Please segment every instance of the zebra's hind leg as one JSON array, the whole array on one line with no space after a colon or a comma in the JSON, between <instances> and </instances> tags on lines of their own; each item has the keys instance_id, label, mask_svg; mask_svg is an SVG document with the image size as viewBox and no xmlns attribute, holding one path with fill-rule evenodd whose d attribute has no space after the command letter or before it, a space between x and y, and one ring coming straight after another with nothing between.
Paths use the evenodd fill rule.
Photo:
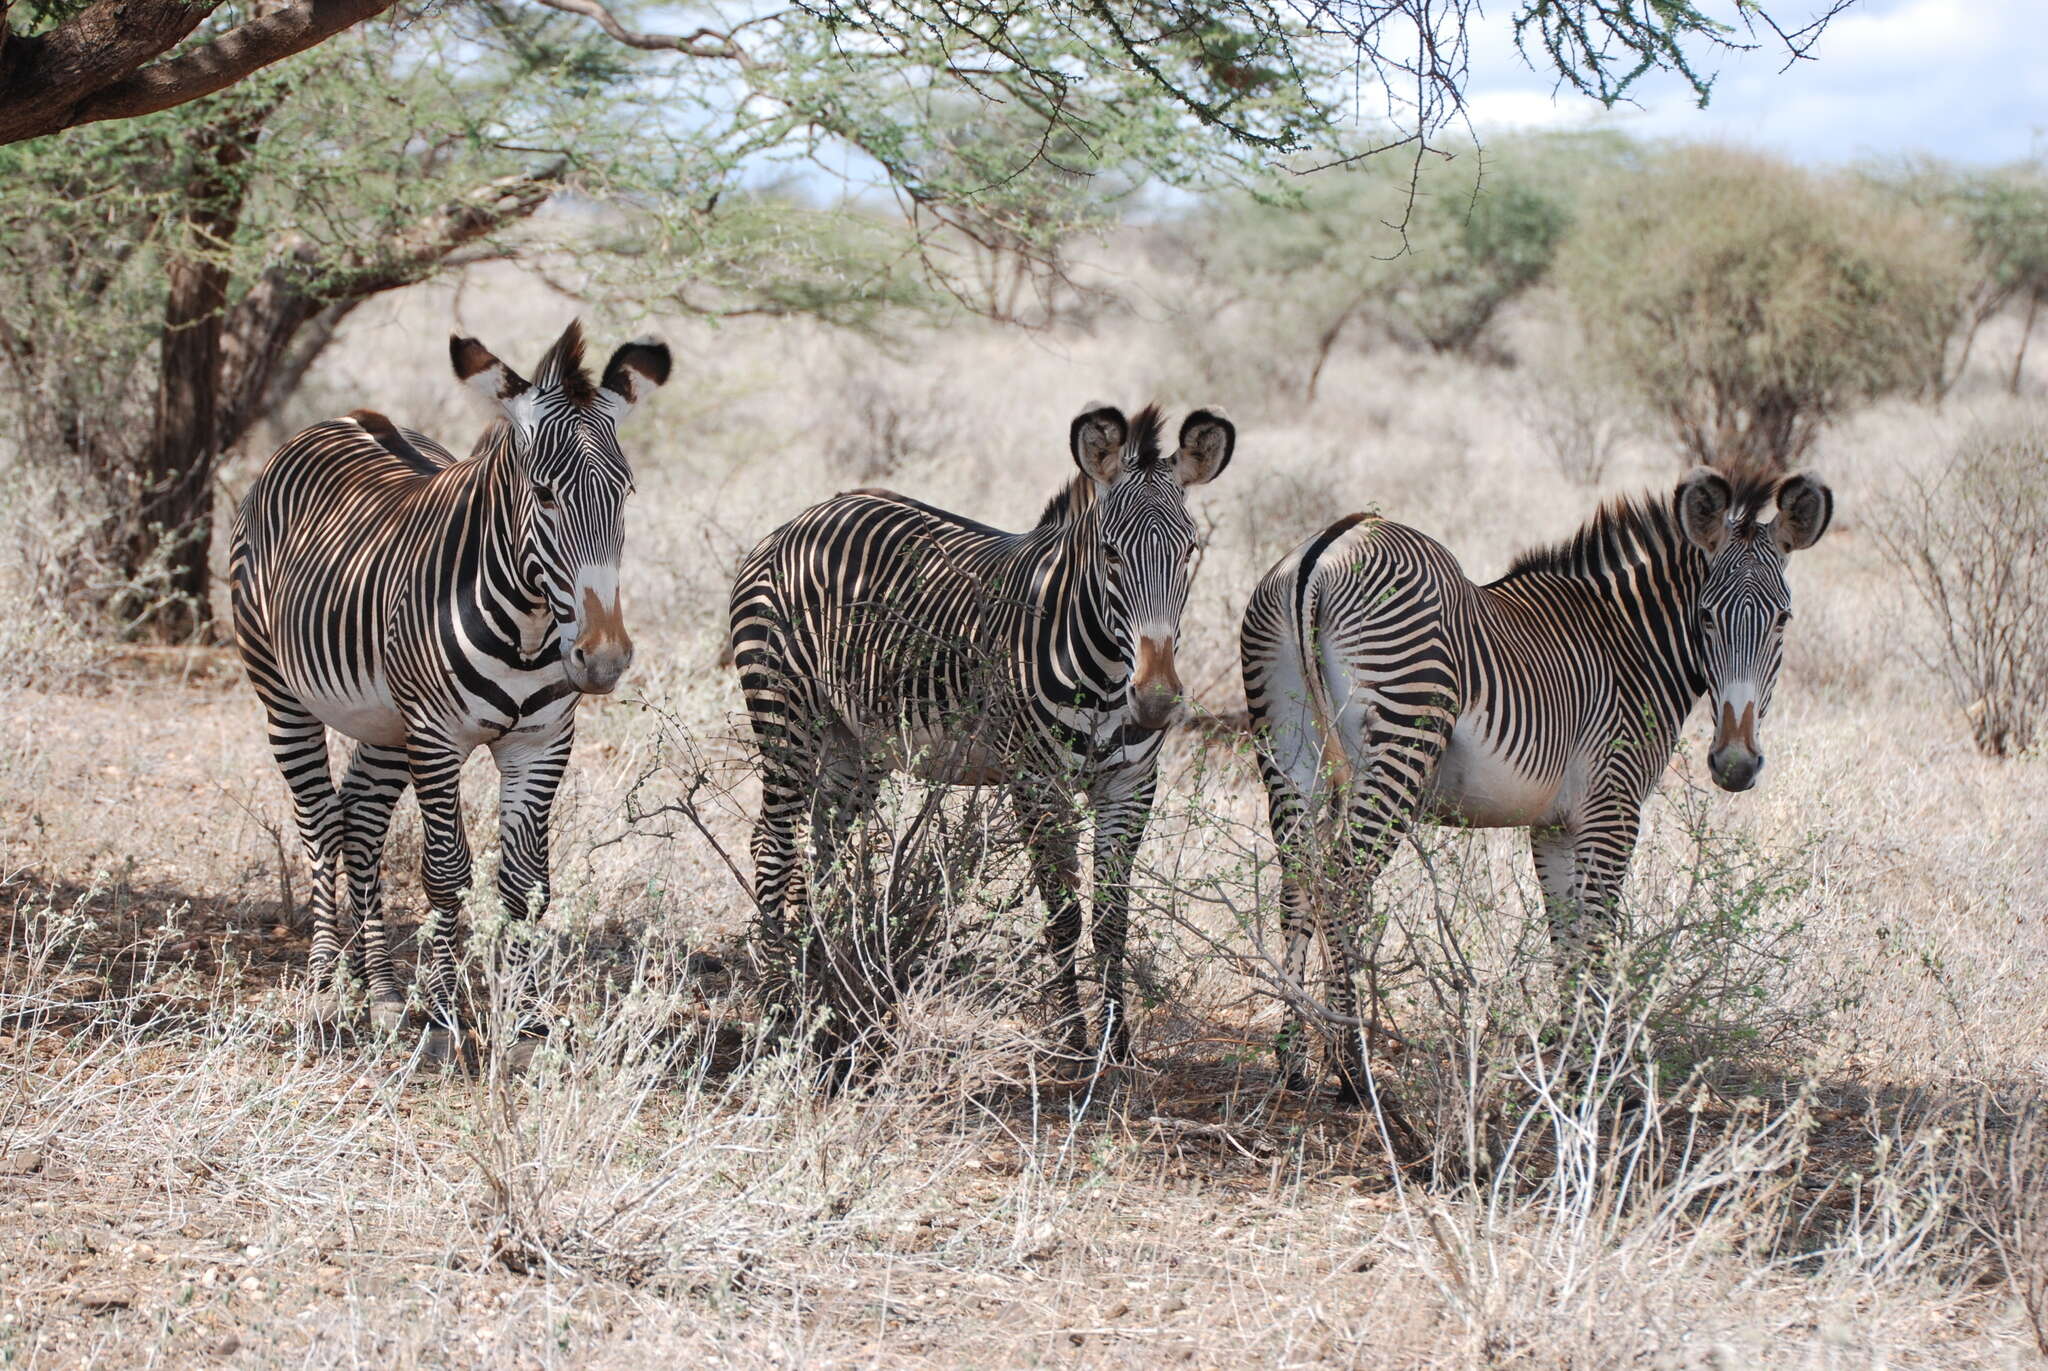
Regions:
<instances>
[{"instance_id":1,"label":"zebra's hind leg","mask_svg":"<svg viewBox=\"0 0 2048 1371\"><path fill-rule=\"evenodd\" d=\"M360 937L350 946L355 972L367 982L372 1026L379 1033L393 1033L403 1025L405 998L390 959L389 940L383 909L382 860L393 810L411 781L406 750L364 743L356 748L341 786L340 799L344 831L344 855L350 900Z\"/></svg>"},{"instance_id":2,"label":"zebra's hind leg","mask_svg":"<svg viewBox=\"0 0 2048 1371\"><path fill-rule=\"evenodd\" d=\"M1029 857L1033 879L1047 910L1046 936L1053 964L1052 981L1046 996L1054 1025L1065 1037L1068 1050L1079 1059L1093 1056L1079 997L1076 958L1082 930L1082 915L1078 893L1079 877L1078 837L1073 816L1058 793L1043 793L1032 787L1019 786L1013 793Z\"/></svg>"},{"instance_id":3,"label":"zebra's hind leg","mask_svg":"<svg viewBox=\"0 0 2048 1371\"><path fill-rule=\"evenodd\" d=\"M290 789L297 828L313 871L311 885L312 939L309 961L310 1021L323 1029L338 1022L344 984L342 942L336 923L336 890L343 867L344 828L342 808L333 784L328 760L325 724L291 700L264 691L263 698L268 716L268 740L276 763Z\"/></svg>"},{"instance_id":4,"label":"zebra's hind leg","mask_svg":"<svg viewBox=\"0 0 2048 1371\"><path fill-rule=\"evenodd\" d=\"M765 976L770 1003L786 998L802 975L802 949L791 922L801 923L807 894L798 855L800 830L809 803L807 789L784 749L763 749L761 772L762 799L751 837L759 941L768 963Z\"/></svg>"},{"instance_id":5,"label":"zebra's hind leg","mask_svg":"<svg viewBox=\"0 0 2048 1371\"><path fill-rule=\"evenodd\" d=\"M1247 612L1242 648L1242 665L1253 740L1269 806L1269 819L1279 862L1281 905L1278 922L1282 948L1278 972L1291 1005L1275 1045L1278 1068L1288 1089L1305 1091L1312 1087L1307 1048L1311 1031L1299 1004L1309 996L1308 959L1322 926L1323 844L1338 777L1328 762L1323 727L1319 721L1299 646L1287 633L1274 593L1262 584Z\"/></svg>"},{"instance_id":6,"label":"zebra's hind leg","mask_svg":"<svg viewBox=\"0 0 2048 1371\"><path fill-rule=\"evenodd\" d=\"M1327 892L1324 938L1330 964L1330 1003L1336 1017L1344 1023L1334 1057L1343 1098L1358 1103L1373 1095L1368 1076L1368 1039L1376 1006L1359 1009L1356 980L1364 965L1357 934L1374 883L1415 820L1423 790L1433 776L1446 746L1449 723L1457 713L1447 684L1423 671L1411 678L1329 693L1338 701L1331 732L1341 748L1348 779ZM1384 1094L1373 1099L1385 1110Z\"/></svg>"},{"instance_id":7,"label":"zebra's hind leg","mask_svg":"<svg viewBox=\"0 0 2048 1371\"><path fill-rule=\"evenodd\" d=\"M407 742L407 758L423 825L422 883L431 908L420 932L417 980L421 986L430 1023L425 1042L425 1056L430 1062L446 1064L454 1059L461 1041L455 935L462 897L471 884L472 862L461 811L459 775L464 756L454 745L432 734L414 733Z\"/></svg>"}]
</instances>

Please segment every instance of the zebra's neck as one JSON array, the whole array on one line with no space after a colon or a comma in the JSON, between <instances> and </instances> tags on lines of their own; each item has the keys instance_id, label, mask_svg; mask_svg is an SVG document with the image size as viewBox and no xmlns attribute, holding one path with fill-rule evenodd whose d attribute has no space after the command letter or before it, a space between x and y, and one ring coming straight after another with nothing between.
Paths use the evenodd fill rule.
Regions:
<instances>
[{"instance_id":1,"label":"zebra's neck","mask_svg":"<svg viewBox=\"0 0 2048 1371\"><path fill-rule=\"evenodd\" d=\"M1608 612L1614 649L1634 655L1646 671L1654 690L1653 704L1666 728L1675 730L1707 690L1706 665L1699 634L1697 602L1708 572L1707 558L1683 535L1672 499L1611 500L1564 543L1524 552L1495 587L1532 593L1546 580L1563 592L1588 596Z\"/></svg>"},{"instance_id":2,"label":"zebra's neck","mask_svg":"<svg viewBox=\"0 0 2048 1371\"><path fill-rule=\"evenodd\" d=\"M1038 581L1044 598L1064 601L1037 605L1037 612L1050 618L1053 631L1050 644L1059 662L1071 664L1071 671L1087 680L1072 682L1078 688L1101 699L1103 707L1120 706L1129 671L1120 614L1110 592L1107 568L1101 549L1096 485L1086 476L1076 476L1049 504L1038 526L1024 537L1041 569Z\"/></svg>"},{"instance_id":3,"label":"zebra's neck","mask_svg":"<svg viewBox=\"0 0 2048 1371\"><path fill-rule=\"evenodd\" d=\"M492 424L479 439L470 459L475 465L475 478L469 490L469 508L463 512L477 542L479 573L473 585L457 591L474 595L477 605L508 641L528 637L533 629L530 621L550 612L531 557L527 528L532 502L531 486L515 448L511 427L502 421Z\"/></svg>"}]
</instances>

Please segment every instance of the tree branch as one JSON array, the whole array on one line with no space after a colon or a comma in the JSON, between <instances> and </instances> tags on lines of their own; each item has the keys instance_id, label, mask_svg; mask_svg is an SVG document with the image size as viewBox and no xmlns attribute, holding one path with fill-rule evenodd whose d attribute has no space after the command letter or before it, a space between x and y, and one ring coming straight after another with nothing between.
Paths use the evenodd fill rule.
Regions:
<instances>
[{"instance_id":1,"label":"tree branch","mask_svg":"<svg viewBox=\"0 0 2048 1371\"><path fill-rule=\"evenodd\" d=\"M607 8L596 0L537 0L545 7L591 19L607 36L628 47L652 51L678 51L690 56L742 60L744 55L729 34L703 27L682 36L642 33L628 28Z\"/></svg>"},{"instance_id":2,"label":"tree branch","mask_svg":"<svg viewBox=\"0 0 2048 1371\"><path fill-rule=\"evenodd\" d=\"M210 95L279 60L312 47L348 27L389 9L396 0L292 0L168 60L149 63L184 39L218 6L219 0L100 0L50 33L31 37L12 35L0 54L0 83L8 95L0 111L0 144L17 142L85 124L152 113Z\"/></svg>"},{"instance_id":3,"label":"tree branch","mask_svg":"<svg viewBox=\"0 0 2048 1371\"><path fill-rule=\"evenodd\" d=\"M451 254L502 227L531 215L559 189L568 163L558 161L538 171L498 178L429 214L405 229L336 257L326 256L321 246L303 238L290 242L230 312L222 342L221 445L234 444L303 375L345 315L367 297L421 281L445 264ZM300 334L309 324L315 327L309 337Z\"/></svg>"}]
</instances>

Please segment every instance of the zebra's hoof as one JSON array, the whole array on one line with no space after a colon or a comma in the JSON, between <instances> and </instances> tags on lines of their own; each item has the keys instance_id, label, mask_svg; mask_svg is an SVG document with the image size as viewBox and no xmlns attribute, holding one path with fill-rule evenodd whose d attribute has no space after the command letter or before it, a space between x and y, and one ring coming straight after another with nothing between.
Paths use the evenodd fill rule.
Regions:
<instances>
[{"instance_id":1,"label":"zebra's hoof","mask_svg":"<svg viewBox=\"0 0 2048 1371\"><path fill-rule=\"evenodd\" d=\"M434 1025L427 1030L420 1048L420 1058L423 1065L445 1069L459 1065L460 1053L460 1039L457 1033L444 1026Z\"/></svg>"},{"instance_id":2,"label":"zebra's hoof","mask_svg":"<svg viewBox=\"0 0 2048 1371\"><path fill-rule=\"evenodd\" d=\"M406 1020L406 1007L402 1001L376 1001L370 1005L369 1016L372 1029L379 1036L394 1036L404 1028Z\"/></svg>"},{"instance_id":3,"label":"zebra's hoof","mask_svg":"<svg viewBox=\"0 0 2048 1371\"><path fill-rule=\"evenodd\" d=\"M329 1035L341 1026L346 1016L340 993L331 990L311 992L298 1015L302 1027L313 1032Z\"/></svg>"},{"instance_id":4,"label":"zebra's hoof","mask_svg":"<svg viewBox=\"0 0 2048 1371\"><path fill-rule=\"evenodd\" d=\"M1279 1072L1282 1088L1292 1093L1301 1094L1312 1093L1317 1087L1318 1083L1307 1071L1304 1067L1296 1063L1282 1063Z\"/></svg>"},{"instance_id":5,"label":"zebra's hoof","mask_svg":"<svg viewBox=\"0 0 2048 1371\"><path fill-rule=\"evenodd\" d=\"M510 1078L520 1078L526 1076L533 1068L536 1058L547 1041L544 1037L523 1037L511 1044L500 1056L504 1075Z\"/></svg>"}]
</instances>

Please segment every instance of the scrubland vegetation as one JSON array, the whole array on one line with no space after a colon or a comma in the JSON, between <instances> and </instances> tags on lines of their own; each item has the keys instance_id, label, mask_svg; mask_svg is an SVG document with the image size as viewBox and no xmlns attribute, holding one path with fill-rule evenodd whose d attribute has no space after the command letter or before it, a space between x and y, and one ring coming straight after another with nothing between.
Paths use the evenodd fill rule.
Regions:
<instances>
[{"instance_id":1,"label":"scrubland vegetation","mask_svg":"<svg viewBox=\"0 0 2048 1371\"><path fill-rule=\"evenodd\" d=\"M47 280L103 312L0 301L8 369L0 719L0 1364L683 1365L2016 1366L2048 1355L2048 872L2046 434L2034 361L2038 168L1798 170L1754 154L1583 137L1499 141L1423 171L1387 159L1164 209L1048 175L945 225L946 277L861 273L902 246L880 216L809 220L800 196L762 195L715 255L732 318L639 275L622 220L589 205L501 215L471 264L436 259L419 284L322 303L276 382L243 376L208 502L225 509L276 441L306 422L368 404L463 451L480 425L441 362L451 326L522 358L581 309L602 334L658 330L677 348L677 377L624 432L638 475L624 586L639 658L619 696L587 700L556 826L557 905L536 929L474 902L470 978L484 1004L530 962L562 1027L524 1075L415 1072L408 1042L313 1035L299 1016L306 878L255 700L219 641L218 532L194 581L191 531L128 519L133 429L160 400L135 343L162 323L146 219L134 220L136 275ZM1796 613L1755 793L1712 791L1693 736L1653 801L1629 891L1631 995L1543 1037L1559 988L1521 835L1421 832L1374 893L1375 1075L1400 1117L1279 1088L1275 868L1236 683L1237 613L1275 557L1341 512L1374 508L1441 537L1480 578L1573 529L1605 494L1668 487L1692 460L1819 470L1837 492L1836 529L1793 572ZM1043 1051L1039 921L1002 803L899 788L841 907L868 915L831 998L842 1072L765 1028L744 877L751 780L723 633L730 571L761 534L836 489L881 483L1000 526L1023 527L1067 476L1066 422L1093 400L1227 408L1241 433L1232 469L1193 499L1205 546L1179 654L1196 719L1172 738L1134 904L1141 1065L1079 1080ZM403 803L388 862L400 922L419 913L417 822ZM964 185L991 154L968 125L944 146ZM488 811L493 777L477 761L465 787L472 818ZM252 256L234 289L257 312L266 269Z\"/></svg>"}]
</instances>

